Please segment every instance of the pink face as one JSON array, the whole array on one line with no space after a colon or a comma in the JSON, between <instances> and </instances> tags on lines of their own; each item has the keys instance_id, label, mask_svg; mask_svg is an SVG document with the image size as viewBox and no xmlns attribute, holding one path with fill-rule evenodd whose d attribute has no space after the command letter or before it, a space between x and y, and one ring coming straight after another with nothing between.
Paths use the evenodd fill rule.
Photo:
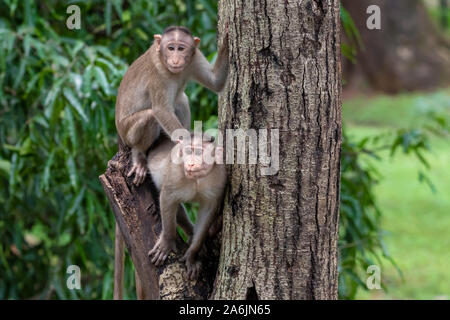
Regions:
<instances>
[{"instance_id":1,"label":"pink face","mask_svg":"<svg viewBox=\"0 0 450 320\"><path fill-rule=\"evenodd\" d=\"M191 36L180 31L173 31L163 35L155 35L156 44L163 63L170 72L176 74L182 72L191 62L197 46L200 41L200 39Z\"/></svg>"},{"instance_id":2,"label":"pink face","mask_svg":"<svg viewBox=\"0 0 450 320\"><path fill-rule=\"evenodd\" d=\"M184 168L185 176L190 179L195 179L205 177L211 170L214 165L214 162L210 163L207 163L204 158L205 154L205 149L201 146L197 146L189 145L182 148Z\"/></svg>"},{"instance_id":3,"label":"pink face","mask_svg":"<svg viewBox=\"0 0 450 320\"><path fill-rule=\"evenodd\" d=\"M180 149L180 155L183 160L183 167L186 178L191 179L198 179L207 176L214 166L218 159L218 157L221 153L222 148L216 147L213 143L209 142L204 142L201 144L191 143L187 145L181 145L179 151Z\"/></svg>"}]
</instances>

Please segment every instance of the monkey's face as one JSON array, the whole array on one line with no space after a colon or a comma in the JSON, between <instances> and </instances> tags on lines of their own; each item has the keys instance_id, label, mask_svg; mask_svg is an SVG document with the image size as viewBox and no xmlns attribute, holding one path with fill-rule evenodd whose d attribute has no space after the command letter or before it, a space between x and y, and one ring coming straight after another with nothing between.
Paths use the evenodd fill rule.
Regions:
<instances>
[{"instance_id":1,"label":"monkey's face","mask_svg":"<svg viewBox=\"0 0 450 320\"><path fill-rule=\"evenodd\" d=\"M202 178L208 175L214 166L215 162L214 150L214 146L212 144L208 144L206 147L201 145L192 145L190 144L180 149L182 154L184 171L186 178L191 179L197 179Z\"/></svg>"},{"instance_id":2,"label":"monkey's face","mask_svg":"<svg viewBox=\"0 0 450 320\"><path fill-rule=\"evenodd\" d=\"M162 36L159 35L155 35L155 39L157 44L157 49L159 52L162 62L169 71L174 74L177 74L183 71L191 62L197 46L199 39L178 31L174 31Z\"/></svg>"}]
</instances>

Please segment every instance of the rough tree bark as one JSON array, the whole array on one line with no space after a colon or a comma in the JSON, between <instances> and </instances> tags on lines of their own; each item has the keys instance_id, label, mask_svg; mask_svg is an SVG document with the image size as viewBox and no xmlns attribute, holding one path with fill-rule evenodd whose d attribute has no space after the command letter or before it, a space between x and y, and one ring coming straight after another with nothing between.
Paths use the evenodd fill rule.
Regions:
<instances>
[{"instance_id":1,"label":"rough tree bark","mask_svg":"<svg viewBox=\"0 0 450 320\"><path fill-rule=\"evenodd\" d=\"M213 294L213 299L337 299L337 256L341 131L341 78L339 0L284 0L260 0L255 1L220 1L219 6L219 31L223 32L228 25L231 63L228 90L220 99L219 117L221 130L226 138L226 129L279 129L280 166L276 175L261 176L261 165L229 165L229 186L224 203L221 256Z\"/></svg>"},{"instance_id":2,"label":"rough tree bark","mask_svg":"<svg viewBox=\"0 0 450 320\"><path fill-rule=\"evenodd\" d=\"M360 34L364 48L358 50L355 67L346 62L345 77L350 85L361 82L355 75L363 75L373 88L390 93L423 89L429 89L444 85L448 85L450 80L450 43L439 32L428 16L422 0L342 0L343 5L349 12ZM369 5L379 5L381 12L381 30L369 30L366 26L366 21L369 16L366 12Z\"/></svg>"}]
</instances>

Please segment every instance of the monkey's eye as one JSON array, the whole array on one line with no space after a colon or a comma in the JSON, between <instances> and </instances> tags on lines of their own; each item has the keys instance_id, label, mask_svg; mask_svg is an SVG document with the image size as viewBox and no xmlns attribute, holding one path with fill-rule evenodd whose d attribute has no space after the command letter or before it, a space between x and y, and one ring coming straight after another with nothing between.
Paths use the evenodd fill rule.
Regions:
<instances>
[{"instance_id":1,"label":"monkey's eye","mask_svg":"<svg viewBox=\"0 0 450 320\"><path fill-rule=\"evenodd\" d=\"M176 49L172 46L169 46L168 49L169 51L173 51Z\"/></svg>"},{"instance_id":2,"label":"monkey's eye","mask_svg":"<svg viewBox=\"0 0 450 320\"><path fill-rule=\"evenodd\" d=\"M192 153L192 149L190 147L186 147L188 148L185 148L184 152L186 153L184 154L191 155Z\"/></svg>"},{"instance_id":3,"label":"monkey's eye","mask_svg":"<svg viewBox=\"0 0 450 320\"><path fill-rule=\"evenodd\" d=\"M185 48L180 46L179 48L178 46L178 51L184 51Z\"/></svg>"},{"instance_id":4,"label":"monkey's eye","mask_svg":"<svg viewBox=\"0 0 450 320\"><path fill-rule=\"evenodd\" d=\"M197 148L196 150L195 148L195 155L197 156L201 156L202 154L202 149Z\"/></svg>"}]
</instances>

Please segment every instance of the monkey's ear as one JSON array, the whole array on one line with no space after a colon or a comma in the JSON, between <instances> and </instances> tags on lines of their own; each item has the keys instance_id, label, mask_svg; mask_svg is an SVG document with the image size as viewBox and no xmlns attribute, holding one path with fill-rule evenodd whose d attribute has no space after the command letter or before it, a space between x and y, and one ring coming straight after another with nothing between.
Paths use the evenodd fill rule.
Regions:
<instances>
[{"instance_id":1,"label":"monkey's ear","mask_svg":"<svg viewBox=\"0 0 450 320\"><path fill-rule=\"evenodd\" d=\"M156 42L157 46L157 50L159 50L162 37L160 34L156 34L154 35L154 39Z\"/></svg>"},{"instance_id":2,"label":"monkey's ear","mask_svg":"<svg viewBox=\"0 0 450 320\"><path fill-rule=\"evenodd\" d=\"M202 142L205 143L211 143L215 141L215 137L206 133L204 133L202 138Z\"/></svg>"},{"instance_id":3,"label":"monkey's ear","mask_svg":"<svg viewBox=\"0 0 450 320\"><path fill-rule=\"evenodd\" d=\"M198 47L199 43L200 43L201 39L197 37L194 37L194 42L196 47Z\"/></svg>"},{"instance_id":4,"label":"monkey's ear","mask_svg":"<svg viewBox=\"0 0 450 320\"><path fill-rule=\"evenodd\" d=\"M159 34L155 34L154 37L154 38L157 42L159 44L162 38L163 37Z\"/></svg>"}]
</instances>

